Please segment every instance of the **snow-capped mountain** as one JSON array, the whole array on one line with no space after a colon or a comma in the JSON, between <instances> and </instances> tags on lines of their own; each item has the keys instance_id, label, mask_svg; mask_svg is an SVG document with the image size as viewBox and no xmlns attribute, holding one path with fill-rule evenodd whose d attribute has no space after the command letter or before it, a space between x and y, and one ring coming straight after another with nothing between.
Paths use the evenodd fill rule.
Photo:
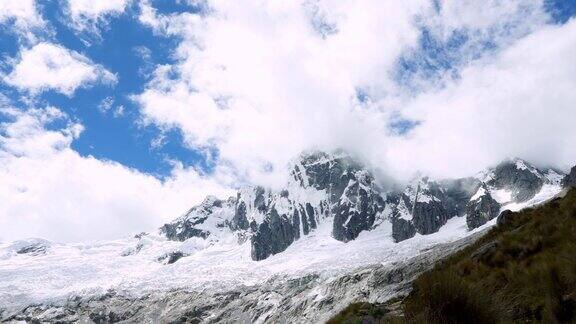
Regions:
<instances>
[{"instance_id":1,"label":"snow-capped mountain","mask_svg":"<svg viewBox=\"0 0 576 324\"><path fill-rule=\"evenodd\" d=\"M237 236L239 245L249 239L252 260L261 260L285 250L296 241L316 230L319 225L326 223L332 228L331 237L339 241L346 242L356 239L361 232L372 230L380 226L391 226L393 239L397 242L409 239L417 234L426 235L437 232L453 217L465 217L469 230L479 227L498 216L502 209L516 210L559 192L564 174L552 169L541 170L520 159L510 159L473 177L451 180L432 180L426 177L418 178L400 190L387 190L378 186L371 172L344 152L329 154L321 151L304 155L292 167L290 181L284 190L273 191L260 187L250 187L239 190L237 196L224 200L210 197L181 217L161 228L161 233L171 240L185 241L195 236L215 243L226 237Z\"/></svg>"},{"instance_id":2,"label":"snow-capped mountain","mask_svg":"<svg viewBox=\"0 0 576 324\"><path fill-rule=\"evenodd\" d=\"M484 229L494 224L499 213L505 209L516 210L543 202L559 193L564 185L574 185L574 174L565 177L560 171L537 168L519 158L505 161L472 177L448 180L419 177L407 184L381 186L370 169L343 152L315 152L302 155L292 166L290 179L283 189L273 190L257 186L241 188L233 198L207 197L204 201L173 221L160 227L158 233L143 233L126 239L93 243L61 244L35 239L0 244L0 320L9 320L131 322L149 321L153 317L158 321L316 322L324 320L354 301L382 302L408 289L411 278L433 265L436 260L468 244Z\"/></svg>"}]
</instances>

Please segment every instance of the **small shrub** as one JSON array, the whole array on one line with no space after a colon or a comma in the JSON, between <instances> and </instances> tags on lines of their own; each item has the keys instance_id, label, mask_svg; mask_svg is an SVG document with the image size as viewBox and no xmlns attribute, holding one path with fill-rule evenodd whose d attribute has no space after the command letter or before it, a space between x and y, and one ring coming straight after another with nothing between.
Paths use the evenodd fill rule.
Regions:
<instances>
[{"instance_id":1,"label":"small shrub","mask_svg":"<svg viewBox=\"0 0 576 324\"><path fill-rule=\"evenodd\" d=\"M371 323L384 323L383 319L387 312L381 305L377 304L366 303L360 302L362 303L355 303L351 304L336 316L327 322L329 324L358 324L366 322Z\"/></svg>"},{"instance_id":2,"label":"small shrub","mask_svg":"<svg viewBox=\"0 0 576 324\"><path fill-rule=\"evenodd\" d=\"M561 277L560 270L555 264L548 271L546 296L544 308L545 319L552 323L570 323L575 319L576 307L576 300L574 294L570 292L570 288L565 279Z\"/></svg>"}]
</instances>

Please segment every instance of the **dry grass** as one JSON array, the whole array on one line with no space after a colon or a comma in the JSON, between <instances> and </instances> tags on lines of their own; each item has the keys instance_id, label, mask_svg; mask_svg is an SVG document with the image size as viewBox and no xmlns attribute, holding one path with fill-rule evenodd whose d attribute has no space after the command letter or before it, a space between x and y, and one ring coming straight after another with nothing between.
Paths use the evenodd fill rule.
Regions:
<instances>
[{"instance_id":1,"label":"dry grass","mask_svg":"<svg viewBox=\"0 0 576 324\"><path fill-rule=\"evenodd\" d=\"M513 322L576 323L576 190L571 190L565 198L555 200L543 206L514 213L506 223L493 229L477 242L440 263L432 270L420 276L413 284L413 291L403 302L404 317L401 322L418 323L508 323ZM390 322L378 310L386 309L383 305L364 306L349 309L346 313L341 313L335 323L361 323L346 321L351 318L375 319L364 323Z\"/></svg>"}]
</instances>

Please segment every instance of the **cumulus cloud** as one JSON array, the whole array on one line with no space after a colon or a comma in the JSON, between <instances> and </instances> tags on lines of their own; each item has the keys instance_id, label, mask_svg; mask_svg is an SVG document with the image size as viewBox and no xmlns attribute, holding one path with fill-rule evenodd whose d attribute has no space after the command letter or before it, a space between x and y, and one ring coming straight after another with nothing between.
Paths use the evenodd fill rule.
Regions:
<instances>
[{"instance_id":1,"label":"cumulus cloud","mask_svg":"<svg viewBox=\"0 0 576 324\"><path fill-rule=\"evenodd\" d=\"M107 26L111 18L123 14L131 0L102 0L98 1L84 0L68 0L65 12L69 17L71 27L78 31L82 32L86 31L98 34L99 32L99 28Z\"/></svg>"},{"instance_id":2,"label":"cumulus cloud","mask_svg":"<svg viewBox=\"0 0 576 324\"><path fill-rule=\"evenodd\" d=\"M117 80L115 75L100 65L96 64L86 57L77 52L69 50L57 44L43 42L35 45L31 48L22 50L17 60L15 61L11 72L3 78L4 82L21 90L33 94L37 94L47 90L54 90L71 97L77 88L85 87L89 87L97 83L108 84L115 84Z\"/></svg>"},{"instance_id":3,"label":"cumulus cloud","mask_svg":"<svg viewBox=\"0 0 576 324\"><path fill-rule=\"evenodd\" d=\"M26 237L41 237L58 241L71 241L115 238L153 229L180 214L210 193L226 197L230 192L224 184L226 180L225 176L208 178L193 169L176 166L171 176L163 182L153 177L125 167L115 162L99 160L90 156L81 156L69 146L80 134L84 127L72 121L61 111L55 107L36 108L25 110L4 106L0 111L6 121L0 125L0 215L0 240L10 240Z\"/></svg>"},{"instance_id":4,"label":"cumulus cloud","mask_svg":"<svg viewBox=\"0 0 576 324\"><path fill-rule=\"evenodd\" d=\"M417 167L439 174L465 175L486 165L496 163L504 157L518 156L543 165L551 165L562 168L576 164L576 149L572 144L576 139L576 130L572 124L576 119L576 66L573 61L576 56L576 19L564 25L547 26L519 40L495 57L463 68L461 79L456 80L440 91L423 94L406 106L403 111L406 115L424 122L407 138L396 139L386 158L406 171Z\"/></svg>"},{"instance_id":5,"label":"cumulus cloud","mask_svg":"<svg viewBox=\"0 0 576 324\"><path fill-rule=\"evenodd\" d=\"M550 80L549 84L571 82L570 74L555 73L555 59L569 66L570 43L544 53L536 41L515 49L546 30L561 39L571 26L548 27L549 18L542 1L487 1L479 5L477 1L357 1L353 3L304 0L285 2L208 1L201 13L159 14L149 2L141 6L140 21L160 35L177 37L181 40L174 52L175 64L158 65L144 92L135 96L145 122L182 130L188 146L197 149L211 148L219 152L219 159L237 168L238 174L252 181L268 184L277 182L277 173L299 152L312 148L328 149L342 147L365 157L368 162L402 177L418 169L442 176L462 175L510 155L537 156L528 152L547 152L553 139L573 136L573 130L563 127L564 135L549 135L559 130L552 127L554 120L572 118L572 112L559 102L570 102L572 94L555 89L545 93L537 82L528 83L535 89L526 88L532 72ZM545 126L539 128L540 141L526 136L545 114L542 105L556 105ZM543 163L569 163L571 149L556 146L562 152L539 160ZM398 77L399 71L424 80L416 87L406 87ZM407 119L415 129L399 132L390 128L390 124L400 124ZM538 105L519 104L533 90L539 94ZM437 73L433 79L428 76L432 68ZM541 66L531 66L533 60L539 60ZM562 96L558 101L551 93ZM404 59L410 66L401 66Z\"/></svg>"},{"instance_id":6,"label":"cumulus cloud","mask_svg":"<svg viewBox=\"0 0 576 324\"><path fill-rule=\"evenodd\" d=\"M428 9L428 1L396 2L361 1L354 4L338 3L329 8L320 2L314 10L323 14L317 16L302 1L249 3L224 1L212 3L207 15L187 13L169 16L158 15L152 7L143 7L141 21L160 33L179 36L183 39L174 54L178 60L177 64L159 66L145 92L136 97L146 121L169 127L178 127L183 130L188 144L195 148L216 147L222 160L230 161L248 179L265 181L270 165L276 170L311 144L321 146L341 144L356 125L353 121L365 119L361 112L354 113L352 105L357 87L369 85L372 80L382 87L393 86L387 73L403 49L417 42L418 31L411 22L415 15ZM326 33L317 19L324 19L337 33Z\"/></svg>"},{"instance_id":7,"label":"cumulus cloud","mask_svg":"<svg viewBox=\"0 0 576 324\"><path fill-rule=\"evenodd\" d=\"M29 41L35 41L37 37L33 34L40 28L46 25L37 9L35 0L6 0L4 1L0 1L0 25L7 24L11 24L12 30L19 34Z\"/></svg>"}]
</instances>

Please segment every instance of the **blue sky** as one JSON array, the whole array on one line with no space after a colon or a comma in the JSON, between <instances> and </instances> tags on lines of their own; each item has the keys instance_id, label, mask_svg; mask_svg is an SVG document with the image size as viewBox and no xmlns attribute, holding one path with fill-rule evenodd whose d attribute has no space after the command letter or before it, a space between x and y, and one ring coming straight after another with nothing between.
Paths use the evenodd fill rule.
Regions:
<instances>
[{"instance_id":1,"label":"blue sky","mask_svg":"<svg viewBox=\"0 0 576 324\"><path fill-rule=\"evenodd\" d=\"M106 235L119 234L113 226L138 230L172 217L209 194L224 195L246 182L276 187L286 179L285 167L303 150L344 148L402 180L419 170L439 177L467 175L509 156L519 156L535 162L565 168L576 159L576 152L562 143L573 136L572 127L564 124L572 118L572 56L576 0L444 1L437 0L333 2L324 0L266 1L260 5L247 1L152 0L103 0L96 2L81 0L8 0L0 2L0 175L5 183L0 183L0 227L9 223L7 215L18 215L22 225L12 232L25 231L26 223L37 222L37 235L55 232L53 224L76 223L87 229L107 219ZM73 239L67 231L62 237Z\"/></svg>"},{"instance_id":2,"label":"blue sky","mask_svg":"<svg viewBox=\"0 0 576 324\"><path fill-rule=\"evenodd\" d=\"M150 29L138 23L135 15L136 5L127 8L127 14L112 18L106 27L99 30L99 36L92 32L79 33L71 29L63 17L61 2L55 1L40 1L39 6L42 10L43 17L49 22L54 34L53 40L69 49L82 53L95 62L104 66L118 76L118 83L114 86L97 86L86 89L79 89L70 97L55 91L48 91L37 97L38 101L59 107L85 125L85 131L73 144L73 148L83 155L91 155L101 159L110 159L139 170L160 177L167 176L172 168L171 160L178 160L185 164L194 164L208 169L208 165L193 150L184 147L180 133L174 130L163 131L152 125L143 126L138 123L140 117L136 106L129 96L143 91L154 65L171 63L171 53L177 40L172 37L156 37ZM8 29L4 29L1 38L2 42L0 48L3 57L15 57L19 47L18 38ZM125 111L122 116L115 117L112 112L104 113L97 108L108 98L112 98L114 107L123 106ZM195 10L193 7L175 3L162 2L157 8L161 12L174 12ZM19 94L4 86L3 90L14 100L19 100ZM143 57L138 51L143 48L147 49L150 57ZM162 145L152 146L151 143L162 136Z\"/></svg>"}]
</instances>

